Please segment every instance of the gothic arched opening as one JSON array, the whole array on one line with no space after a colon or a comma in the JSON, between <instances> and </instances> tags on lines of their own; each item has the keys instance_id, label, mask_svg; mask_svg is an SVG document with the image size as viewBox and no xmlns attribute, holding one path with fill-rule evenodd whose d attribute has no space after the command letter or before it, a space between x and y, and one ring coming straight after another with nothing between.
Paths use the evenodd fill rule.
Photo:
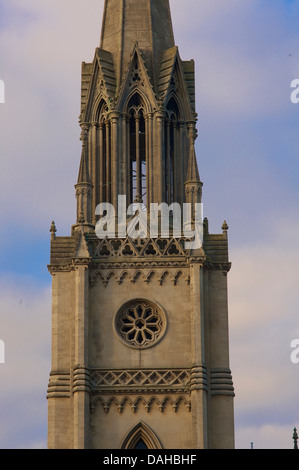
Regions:
<instances>
[{"instance_id":1,"label":"gothic arched opening","mask_svg":"<svg viewBox=\"0 0 299 470\"><path fill-rule=\"evenodd\" d=\"M110 122L108 116L108 107L105 101L102 100L99 107L99 121L100 143L100 147L101 151L99 164L100 168L101 194L101 201L109 202L111 198L111 137L111 133Z\"/></svg>"},{"instance_id":2,"label":"gothic arched opening","mask_svg":"<svg viewBox=\"0 0 299 470\"><path fill-rule=\"evenodd\" d=\"M146 186L147 170L146 145L146 133L145 122L144 105L138 93L135 93L131 99L128 106L129 122L129 137L130 159L130 203L138 202L146 204L147 202L147 190Z\"/></svg>"},{"instance_id":3,"label":"gothic arched opening","mask_svg":"<svg viewBox=\"0 0 299 470\"><path fill-rule=\"evenodd\" d=\"M165 130L165 189L166 201L169 205L175 202L175 168L177 131L177 127L179 119L179 110L176 102L173 96L169 101L167 105L166 111Z\"/></svg>"},{"instance_id":4,"label":"gothic arched opening","mask_svg":"<svg viewBox=\"0 0 299 470\"><path fill-rule=\"evenodd\" d=\"M123 449L162 449L162 446L158 438L154 432L144 423L140 422L129 432L123 443L121 447Z\"/></svg>"}]
</instances>

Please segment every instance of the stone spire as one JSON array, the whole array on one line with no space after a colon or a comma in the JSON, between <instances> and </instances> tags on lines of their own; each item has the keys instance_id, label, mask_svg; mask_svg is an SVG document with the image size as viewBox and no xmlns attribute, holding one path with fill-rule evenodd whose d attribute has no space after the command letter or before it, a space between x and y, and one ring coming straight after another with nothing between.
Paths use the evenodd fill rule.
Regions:
<instances>
[{"instance_id":1,"label":"stone spire","mask_svg":"<svg viewBox=\"0 0 299 470\"><path fill-rule=\"evenodd\" d=\"M105 0L104 12L102 28L102 32L100 48L112 54L116 71L117 89L119 88L122 79L127 70L132 52L136 42L141 52L154 87L156 87L157 79L159 73L162 53L175 45L170 11L169 0Z\"/></svg>"}]
</instances>

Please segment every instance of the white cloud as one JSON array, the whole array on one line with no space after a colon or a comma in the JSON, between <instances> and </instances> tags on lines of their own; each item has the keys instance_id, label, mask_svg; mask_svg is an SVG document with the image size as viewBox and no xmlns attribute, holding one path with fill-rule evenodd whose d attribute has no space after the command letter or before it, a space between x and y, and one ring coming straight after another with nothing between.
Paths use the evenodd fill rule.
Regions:
<instances>
[{"instance_id":1,"label":"white cloud","mask_svg":"<svg viewBox=\"0 0 299 470\"><path fill-rule=\"evenodd\" d=\"M1 217L13 224L16 211L22 224L38 229L43 224L49 224L54 217L61 231L68 231L75 218L75 205L74 186L77 176L81 151L79 139L80 131L77 121L80 109L80 71L81 61L92 61L95 48L100 41L103 1L93 0L83 3L79 0L47 1L28 0L25 5L21 0L12 0L9 5L15 13L7 28L2 28L0 34L1 70L4 75L7 94L6 104L0 109L0 118L2 134L1 149L1 174L0 199L10 203L2 204ZM179 1L171 1L175 34L183 59L195 58L197 70L197 96L201 142L210 144L209 138L219 142L217 148L213 150L215 163L222 152L220 136L226 123L226 132L233 132L238 135L237 121L252 118L260 119L286 112L289 102L289 81L295 61L289 58L289 49L298 43L298 37L288 35L288 23L282 20L281 10L277 7L262 8L259 0L227 0L221 3L217 0L187 1L183 3ZM247 153L251 152L251 143L246 143Z\"/></svg>"},{"instance_id":2,"label":"white cloud","mask_svg":"<svg viewBox=\"0 0 299 470\"><path fill-rule=\"evenodd\" d=\"M1 426L0 439L0 448L35 448L36 445L46 447L47 409L46 393L50 368L51 308L51 288L38 288L23 278L8 279L0 278L0 338L5 342L5 364L0 365L1 386L0 391L0 408L2 419L6 426Z\"/></svg>"},{"instance_id":3,"label":"white cloud","mask_svg":"<svg viewBox=\"0 0 299 470\"><path fill-rule=\"evenodd\" d=\"M38 230L42 224L49 224L54 217L68 232L75 217L75 196L74 187L77 177L81 155L80 132L78 121L80 111L81 61L92 61L95 48L99 45L102 5L97 0L89 1L88 6L79 1L64 1L38 2L30 0L25 3L15 0L11 4L15 21L9 21L10 28L0 31L0 65L6 87L6 104L0 108L1 135L1 179L0 196L3 203L1 207L1 217L12 224L17 210L19 222ZM21 30L18 25L22 11L33 13L24 17Z\"/></svg>"},{"instance_id":4,"label":"white cloud","mask_svg":"<svg viewBox=\"0 0 299 470\"><path fill-rule=\"evenodd\" d=\"M268 8L258 0L184 0L172 0L171 4L175 35L183 60L196 59L200 146L200 173L204 169L207 176L204 188L204 197L213 214L226 210L234 242L230 249L233 267L229 277L232 369L236 390L237 443L246 447L253 440L260 448L282 444L287 448L292 425L299 425L297 398L299 366L290 363L290 341L299 335L297 307L298 303L297 270L298 261L296 216L275 215L280 199L285 207L296 206L298 191L290 201L289 179L292 173L296 174L297 148L293 130L287 131L292 109L296 120L295 107L289 108L290 80L299 76L297 53L299 46L298 32L288 30L291 20L282 14L284 2L268 2ZM15 12L7 27L0 30L0 65L6 87L6 104L0 106L1 142L0 194L2 226L12 229L44 231L54 217L59 234L68 234L75 217L74 185L79 167L80 151L78 117L80 102L80 61L92 61L95 47L99 44L103 0L26 1L10 0L10 8ZM20 279L0 281L0 338L5 340L7 364L1 367L0 409L5 410L5 434L0 430L0 446L11 445L43 447L45 442L39 439L39 425L45 433L46 417L45 398L49 369L50 291L34 288ZM265 136L264 127L253 129L249 125L272 122L273 116L277 120ZM283 151L278 166L272 158L278 141Z\"/></svg>"},{"instance_id":5,"label":"white cloud","mask_svg":"<svg viewBox=\"0 0 299 470\"><path fill-rule=\"evenodd\" d=\"M251 442L253 445L253 449L257 450L260 449L292 449L294 444L292 439L293 429L286 425L282 426L276 425L265 425L260 427L253 426L241 428L240 427L238 437L236 441L236 447L239 449L251 449Z\"/></svg>"},{"instance_id":6,"label":"white cloud","mask_svg":"<svg viewBox=\"0 0 299 470\"><path fill-rule=\"evenodd\" d=\"M291 362L291 340L299 337L298 310L299 299L297 269L299 258L296 236L299 226L290 216L289 220L285 219L269 232L269 243L258 242L233 250L231 254L233 265L229 278L230 302L231 360L236 392L236 417L238 425L237 434L240 445L244 445L244 438L249 436L247 428L251 425L255 433L250 438L259 442L259 446L266 448L271 444L271 449L280 444L286 446L294 426L299 426L299 407L297 398L299 385L299 366ZM274 429L282 429L273 440Z\"/></svg>"},{"instance_id":7,"label":"white cloud","mask_svg":"<svg viewBox=\"0 0 299 470\"><path fill-rule=\"evenodd\" d=\"M207 113L207 118L216 116L227 119L245 120L251 118L260 119L268 117L279 116L282 110L286 111L289 101L289 87L291 78L295 72L297 61L290 57L290 53L298 50L298 35L290 35L290 22L286 18L284 1L266 5L258 0L227 0L223 2L216 0L202 0L198 2L188 0L184 2L172 2L176 39L183 59L193 58L196 60L198 109ZM200 121L207 122L200 116Z\"/></svg>"}]
</instances>

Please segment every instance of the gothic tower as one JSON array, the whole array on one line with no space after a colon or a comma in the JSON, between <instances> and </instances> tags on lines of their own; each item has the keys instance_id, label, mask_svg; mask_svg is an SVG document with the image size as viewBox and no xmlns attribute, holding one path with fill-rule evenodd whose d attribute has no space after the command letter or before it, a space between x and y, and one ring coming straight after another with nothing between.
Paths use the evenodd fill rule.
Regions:
<instances>
[{"instance_id":1,"label":"gothic tower","mask_svg":"<svg viewBox=\"0 0 299 470\"><path fill-rule=\"evenodd\" d=\"M49 270L52 275L53 296L52 315L52 361L48 392L48 448L130 449L135 448L195 449L234 448L233 386L229 362L227 276L229 271L227 225L223 223L222 234L210 235L207 218L203 222L202 245L192 245L192 231L197 225L196 208L201 207L202 189L195 153L196 125L194 61L182 61L175 43L168 0L105 0L100 48L96 48L93 63L82 63L81 126L82 154L76 190L77 219L68 237L57 236L54 221L51 227L51 252ZM169 227L162 224L161 210L156 218L156 231L150 231L151 207L169 207ZM190 206L190 231L186 234L182 209Z\"/></svg>"}]
</instances>

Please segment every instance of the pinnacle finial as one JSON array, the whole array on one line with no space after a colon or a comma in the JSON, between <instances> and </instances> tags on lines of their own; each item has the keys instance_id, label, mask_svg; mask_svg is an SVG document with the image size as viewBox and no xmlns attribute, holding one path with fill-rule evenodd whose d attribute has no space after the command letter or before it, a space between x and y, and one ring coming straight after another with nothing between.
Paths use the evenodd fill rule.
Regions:
<instances>
[{"instance_id":1,"label":"pinnacle finial","mask_svg":"<svg viewBox=\"0 0 299 470\"><path fill-rule=\"evenodd\" d=\"M85 145L83 145L82 148L82 153L79 171L77 183L79 184L82 183L89 183L89 176L88 159L87 150Z\"/></svg>"},{"instance_id":2,"label":"pinnacle finial","mask_svg":"<svg viewBox=\"0 0 299 470\"><path fill-rule=\"evenodd\" d=\"M53 220L50 228L51 238L53 241L56 237L56 235L55 235L57 231L56 226L54 221Z\"/></svg>"},{"instance_id":3,"label":"pinnacle finial","mask_svg":"<svg viewBox=\"0 0 299 470\"><path fill-rule=\"evenodd\" d=\"M229 227L226 221L225 220L222 226L222 230L225 232L227 232L229 229Z\"/></svg>"},{"instance_id":4,"label":"pinnacle finial","mask_svg":"<svg viewBox=\"0 0 299 470\"><path fill-rule=\"evenodd\" d=\"M295 426L293 434L294 445L294 449L298 449L298 438L297 429Z\"/></svg>"}]
</instances>

